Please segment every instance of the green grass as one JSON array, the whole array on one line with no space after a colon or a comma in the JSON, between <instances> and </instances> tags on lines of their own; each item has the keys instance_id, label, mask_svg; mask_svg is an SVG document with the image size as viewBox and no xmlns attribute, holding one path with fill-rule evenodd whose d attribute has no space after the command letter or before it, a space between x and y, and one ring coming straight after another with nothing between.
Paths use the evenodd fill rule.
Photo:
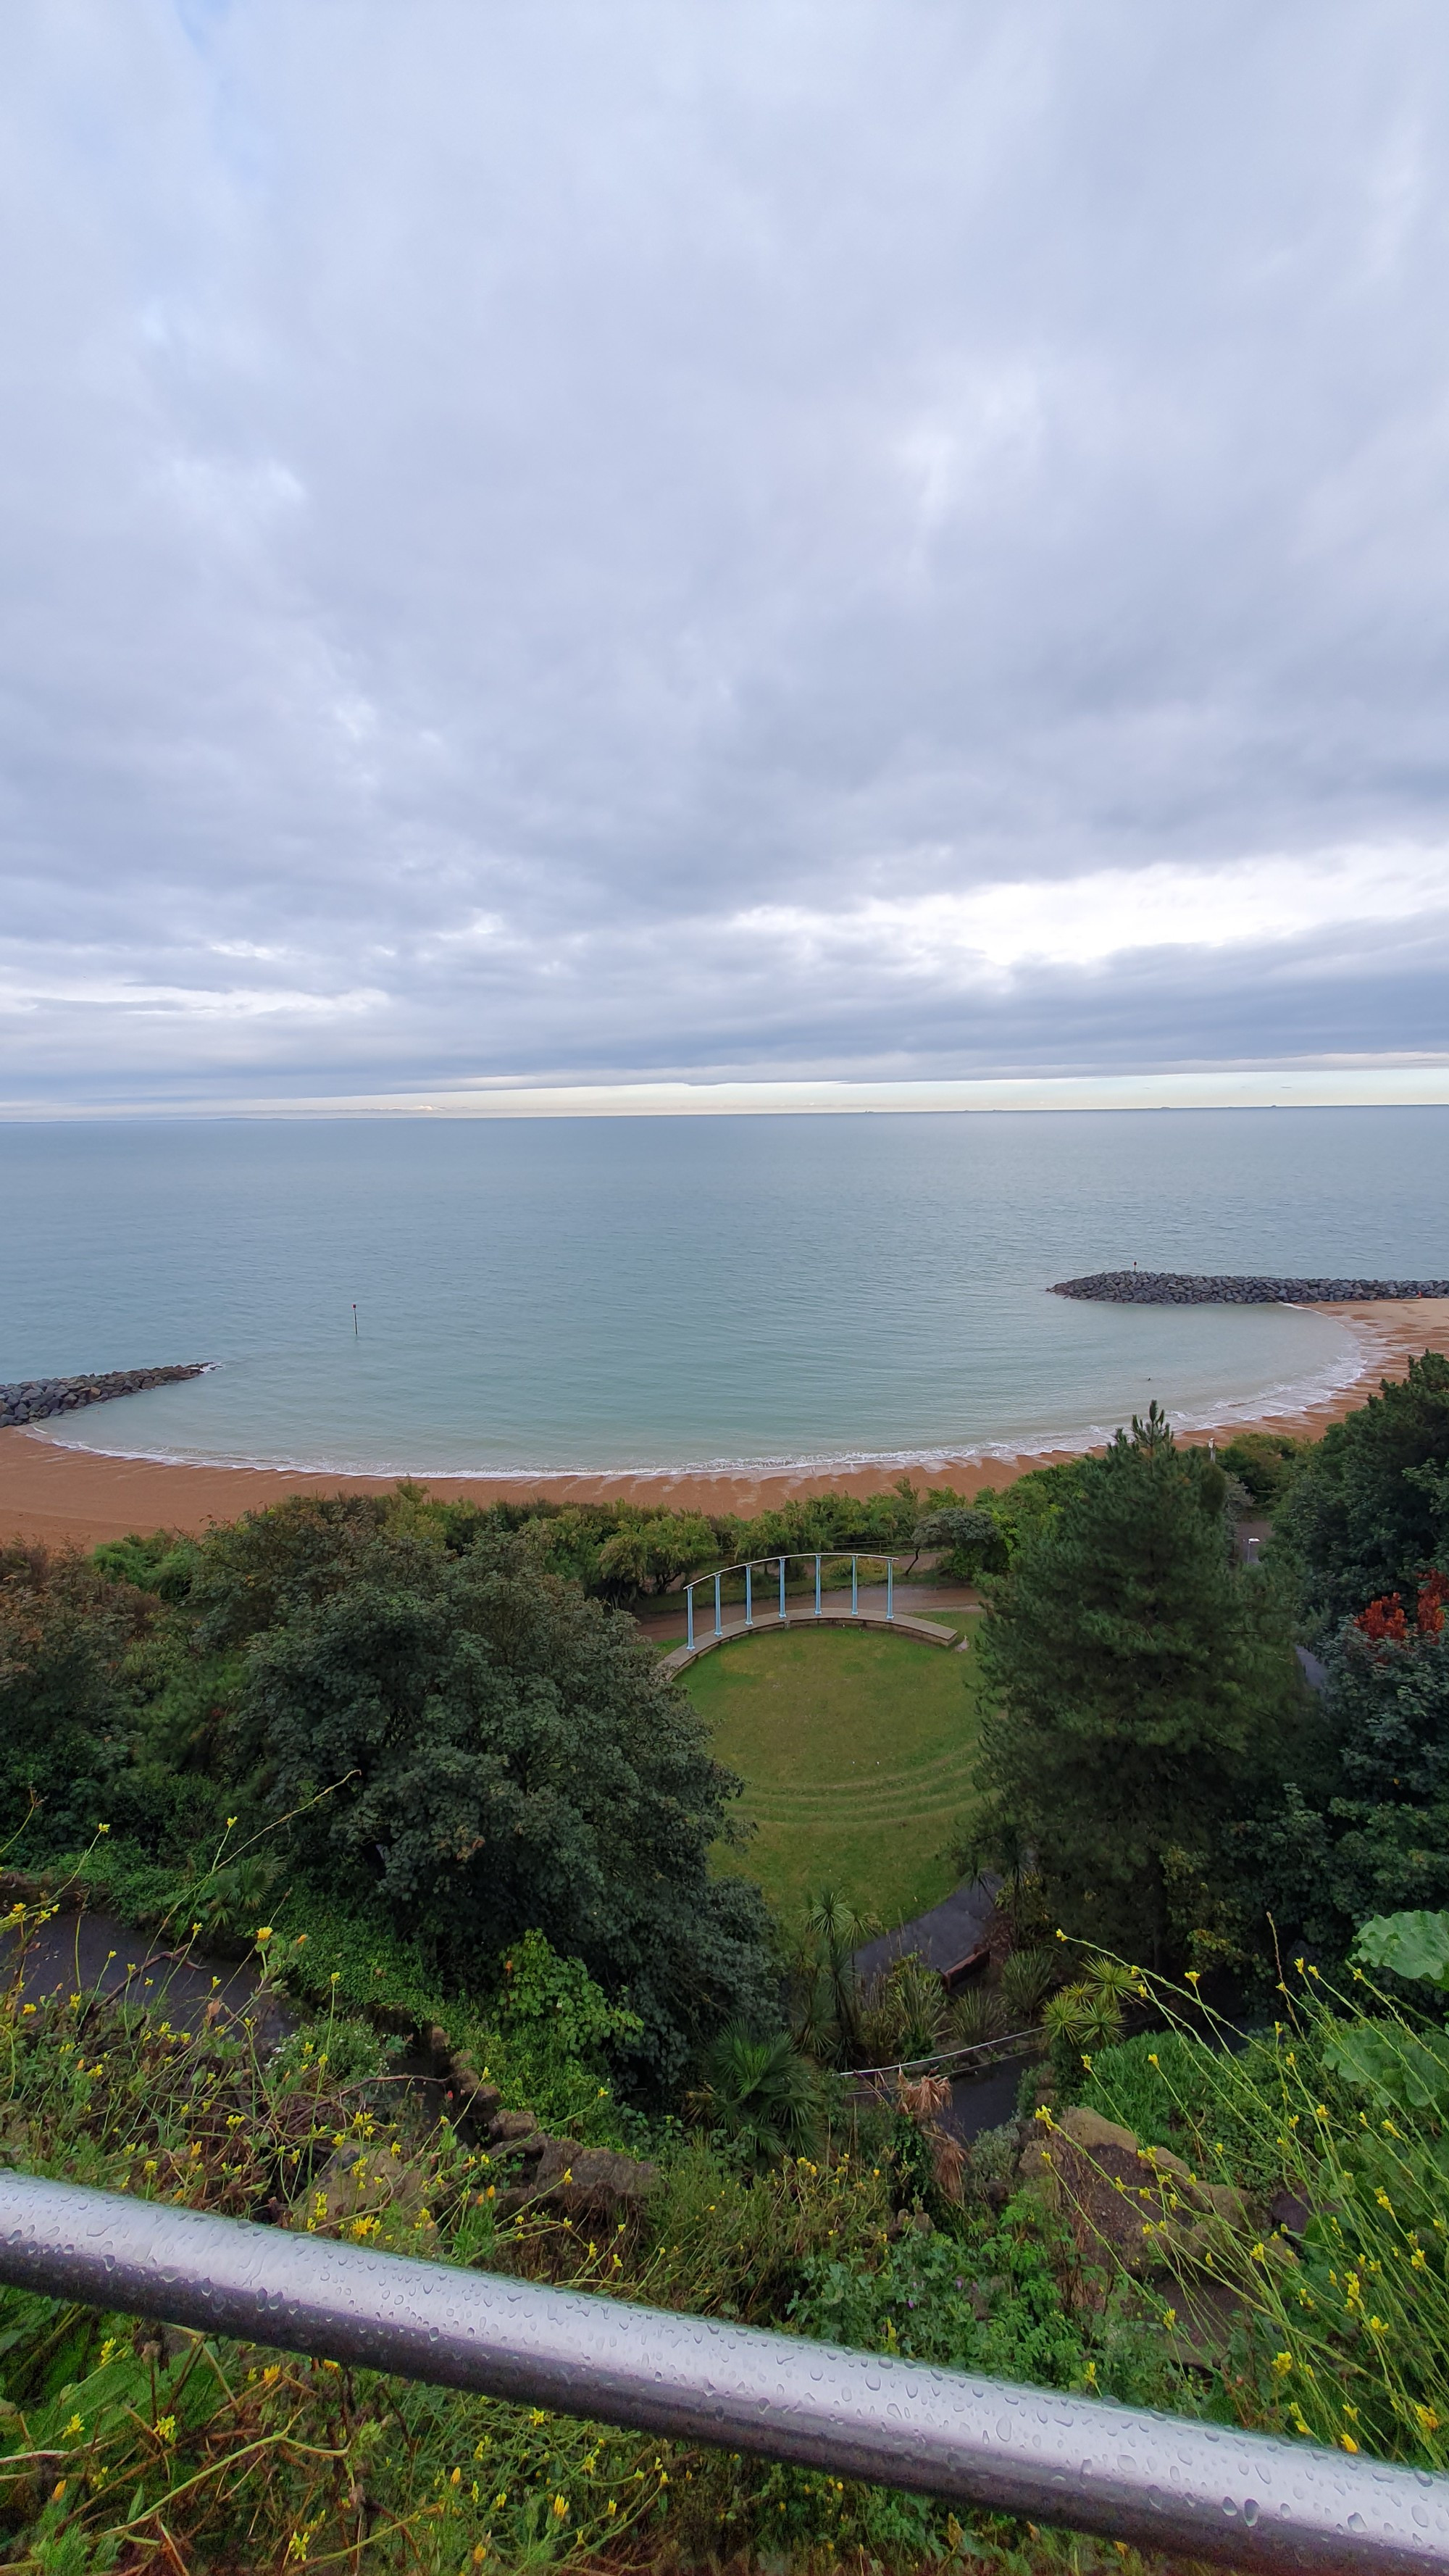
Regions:
<instances>
[{"instance_id":1,"label":"green grass","mask_svg":"<svg viewBox=\"0 0 1449 2576\"><path fill-rule=\"evenodd\" d=\"M813 1630L760 1636L724 1645L688 1670L684 1685L713 1729L716 1755L747 1782L742 1812L758 1828L744 1853L721 1851L719 1865L756 1879L785 1920L793 1920L807 1895L828 1884L891 1927L938 1901L956 1881L948 1849L975 1800L971 1777L977 1731L976 1658L877 1632Z\"/></svg>"}]
</instances>

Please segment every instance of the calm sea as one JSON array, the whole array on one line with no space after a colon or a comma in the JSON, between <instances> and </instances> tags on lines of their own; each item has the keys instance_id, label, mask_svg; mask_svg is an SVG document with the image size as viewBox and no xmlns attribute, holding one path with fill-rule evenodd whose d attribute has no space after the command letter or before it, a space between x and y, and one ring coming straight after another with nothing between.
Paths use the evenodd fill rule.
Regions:
<instances>
[{"instance_id":1,"label":"calm sea","mask_svg":"<svg viewBox=\"0 0 1449 2576\"><path fill-rule=\"evenodd\" d=\"M206 1378L84 1413L64 1429L68 1443L126 1454L426 1473L855 1459L1038 1445L1107 1431L1154 1395L1185 1423L1307 1398L1354 1374L1351 1338L1327 1317L1283 1309L1130 1309L1077 1304L1045 1293L1056 1278L1109 1266L1396 1275L1449 1275L1449 1110L1429 1109L298 1123L149 1121L0 1127L0 1379L196 1359L219 1363Z\"/></svg>"}]
</instances>

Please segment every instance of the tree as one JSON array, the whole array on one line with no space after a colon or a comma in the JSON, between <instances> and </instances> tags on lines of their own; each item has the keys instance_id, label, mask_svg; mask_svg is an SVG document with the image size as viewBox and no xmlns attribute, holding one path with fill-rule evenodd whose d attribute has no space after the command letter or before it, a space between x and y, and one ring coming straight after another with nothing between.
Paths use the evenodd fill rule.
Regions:
<instances>
[{"instance_id":1,"label":"tree","mask_svg":"<svg viewBox=\"0 0 1449 2576\"><path fill-rule=\"evenodd\" d=\"M1403 1381L1383 1381L1380 1394L1336 1425L1305 1455L1280 1511L1278 1525L1300 1571L1304 1621L1314 1638L1330 1637L1376 1597L1398 1592L1411 1597L1431 1565L1449 1563L1449 1359L1427 1352L1411 1363Z\"/></svg>"},{"instance_id":2,"label":"tree","mask_svg":"<svg viewBox=\"0 0 1449 2576\"><path fill-rule=\"evenodd\" d=\"M1225 1479L1200 1452L1180 1453L1156 1405L1100 1458L1078 1466L1054 1513L1020 1543L990 1607L981 1651L998 1704L983 1728L981 1775L998 1835L1029 1843L1066 1927L1110 1947L1149 1955L1154 1963L1185 1942L1192 1926L1176 1918L1184 1856L1211 1856L1219 1830L1263 1777L1282 1777L1284 1747L1304 1699L1277 1590L1259 1571L1234 1565L1223 1508Z\"/></svg>"},{"instance_id":3,"label":"tree","mask_svg":"<svg viewBox=\"0 0 1449 2576\"><path fill-rule=\"evenodd\" d=\"M665 1592L673 1581L713 1561L719 1553L711 1523L699 1513L663 1513L623 1524L598 1550L596 1565L599 1588L624 1596Z\"/></svg>"},{"instance_id":4,"label":"tree","mask_svg":"<svg viewBox=\"0 0 1449 2576\"><path fill-rule=\"evenodd\" d=\"M125 1757L125 1698L117 1679L125 1651L145 1630L156 1605L127 1582L113 1581L73 1551L52 1555L41 1546L12 1545L0 1548L0 1825L11 1833L34 1812L38 1845L55 1848L90 1839L98 1822L110 1822L110 1781Z\"/></svg>"},{"instance_id":5,"label":"tree","mask_svg":"<svg viewBox=\"0 0 1449 2576\"><path fill-rule=\"evenodd\" d=\"M916 1526L912 1536L916 1549L938 1549L944 1552L942 1570L958 1581L973 1582L982 1574L1003 1570L1008 1559L999 1523L991 1513L961 1505L930 1511Z\"/></svg>"},{"instance_id":6,"label":"tree","mask_svg":"<svg viewBox=\"0 0 1449 2576\"><path fill-rule=\"evenodd\" d=\"M1302 1456L1276 1519L1274 1550L1297 1579L1300 1619L1325 1664L1317 1761L1292 1767L1281 1793L1241 1819L1227 1846L1243 1919L1271 1914L1281 1935L1340 1962L1365 1917L1449 1900L1449 1650L1444 1614L1449 1558L1449 1360L1427 1353Z\"/></svg>"},{"instance_id":7,"label":"tree","mask_svg":"<svg viewBox=\"0 0 1449 2576\"><path fill-rule=\"evenodd\" d=\"M297 1861L355 1903L380 1908L459 1982L476 1981L505 1947L535 1927L640 2019L640 2035L625 2048L651 2083L676 2083L695 2049L733 2015L774 2018L775 1993L762 1897L742 1879L710 1876L710 1847L725 1835L739 1783L711 1759L705 1726L628 1621L541 1570L527 1536L481 1535L463 1557L449 1557L433 1529L333 1514L321 1526L287 1506L288 1528L226 1534L203 1585L212 1632L235 1635L238 1621L264 1607L268 1623L251 1643L243 1699L220 1748L232 1775L279 1817L305 1807L288 1829Z\"/></svg>"},{"instance_id":8,"label":"tree","mask_svg":"<svg viewBox=\"0 0 1449 2576\"><path fill-rule=\"evenodd\" d=\"M1431 1578L1421 1586L1411 1614L1396 1595L1372 1603L1324 1649L1322 1760L1230 1836L1229 1852L1251 1914L1271 1914L1285 1940L1308 1943L1334 1962L1344 1960L1356 1928L1369 1916L1449 1901L1449 1636L1444 1631L1442 1582Z\"/></svg>"}]
</instances>

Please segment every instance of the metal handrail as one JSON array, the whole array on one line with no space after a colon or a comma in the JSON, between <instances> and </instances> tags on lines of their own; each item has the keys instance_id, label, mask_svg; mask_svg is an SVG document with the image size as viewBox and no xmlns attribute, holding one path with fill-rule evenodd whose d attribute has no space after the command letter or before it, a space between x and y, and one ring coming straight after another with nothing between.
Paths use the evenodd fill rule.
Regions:
<instances>
[{"instance_id":1,"label":"metal handrail","mask_svg":"<svg viewBox=\"0 0 1449 2576\"><path fill-rule=\"evenodd\" d=\"M198 2330L787 2461L1250 2569L1419 2576L1449 2567L1449 2479L1300 2444L617 2301L21 2175L0 2175L0 2279L25 2289Z\"/></svg>"},{"instance_id":2,"label":"metal handrail","mask_svg":"<svg viewBox=\"0 0 1449 2576\"><path fill-rule=\"evenodd\" d=\"M849 1559L851 1568L851 1616L858 1615L859 1563L886 1564L886 1620L894 1625L894 1566L899 1558L913 1566L923 1551L891 1551L866 1547L772 1552L692 1578L685 1585L687 1651L693 1651L695 1643L694 1591L712 1583L714 1590L714 1638L719 1639L728 1633L722 1623L721 1585L731 1574L745 1574L745 1605L744 1630L754 1629L753 1576L755 1567L779 1567L779 1620L786 1620L786 1567L791 1562L814 1563L814 1618L822 1618L822 1565L828 1561Z\"/></svg>"}]
</instances>

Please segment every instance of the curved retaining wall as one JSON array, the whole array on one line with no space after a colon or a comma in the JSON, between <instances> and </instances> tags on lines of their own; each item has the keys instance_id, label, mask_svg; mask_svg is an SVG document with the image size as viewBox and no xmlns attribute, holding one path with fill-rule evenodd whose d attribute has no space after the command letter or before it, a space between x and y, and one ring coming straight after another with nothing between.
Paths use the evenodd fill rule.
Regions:
<instances>
[{"instance_id":1,"label":"curved retaining wall","mask_svg":"<svg viewBox=\"0 0 1449 2576\"><path fill-rule=\"evenodd\" d=\"M1449 1280L1414 1281L1179 1274L1119 1269L1055 1283L1050 1293L1074 1298L1110 1302L1149 1304L1347 1302L1449 1297Z\"/></svg>"},{"instance_id":2,"label":"curved retaining wall","mask_svg":"<svg viewBox=\"0 0 1449 2576\"><path fill-rule=\"evenodd\" d=\"M203 1373L210 1363L170 1365L151 1369L103 1373L87 1377L56 1378L0 1385L0 1428L20 1425L173 1382L191 1379Z\"/></svg>"},{"instance_id":3,"label":"curved retaining wall","mask_svg":"<svg viewBox=\"0 0 1449 2576\"><path fill-rule=\"evenodd\" d=\"M681 1673L706 1654L722 1646L747 1637L780 1633L784 1629L802 1630L845 1626L905 1636L931 1645L956 1649L962 1642L950 1626L914 1615L898 1614L889 1620L880 1613L828 1608L818 1614L797 1612L782 1621L776 1613L763 1613L747 1626L742 1620L725 1628L718 1636L713 1631L699 1636L694 1646L682 1645L660 1660L659 1670L672 1674Z\"/></svg>"}]
</instances>

